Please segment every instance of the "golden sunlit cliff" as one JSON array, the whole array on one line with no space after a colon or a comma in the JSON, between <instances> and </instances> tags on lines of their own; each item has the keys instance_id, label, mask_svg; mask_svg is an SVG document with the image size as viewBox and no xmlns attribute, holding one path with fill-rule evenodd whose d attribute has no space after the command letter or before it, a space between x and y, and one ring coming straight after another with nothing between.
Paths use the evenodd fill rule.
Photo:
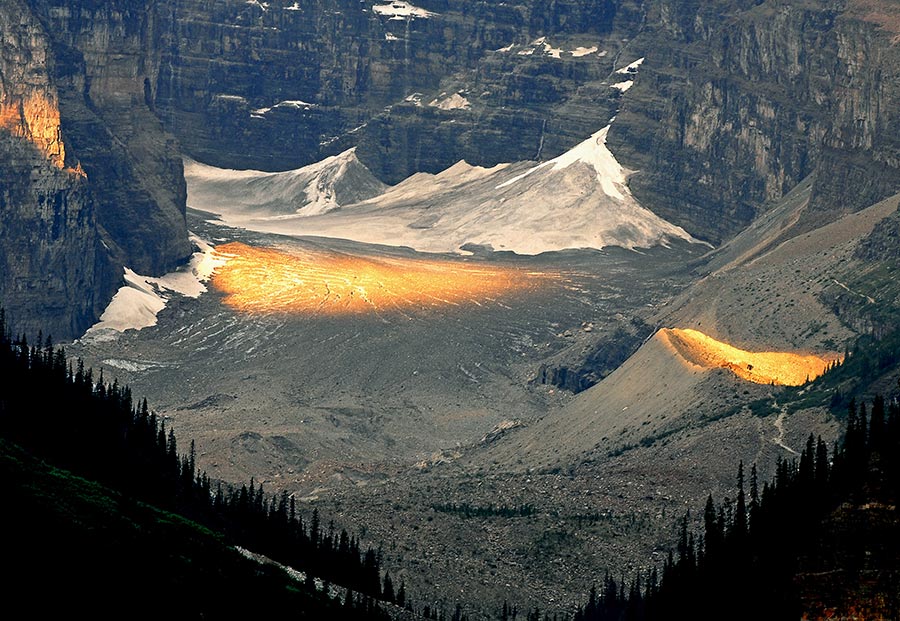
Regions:
<instances>
[{"instance_id":1,"label":"golden sunlit cliff","mask_svg":"<svg viewBox=\"0 0 900 621\"><path fill-rule=\"evenodd\" d=\"M19 329L35 332L42 329L58 338L77 336L96 319L120 283L124 264L144 274L163 274L191 255L185 223L186 192L177 145L163 130L149 103L157 69L164 7L161 3L72 3L67 0L4 0L0 6L0 209L5 213L0 228L0 298Z\"/></svg>"},{"instance_id":2,"label":"golden sunlit cliff","mask_svg":"<svg viewBox=\"0 0 900 621\"><path fill-rule=\"evenodd\" d=\"M0 94L0 127L18 137L29 141L58 168L64 168L65 150L60 131L60 115L57 99L51 89L46 92L33 92L24 94L21 98Z\"/></svg>"}]
</instances>

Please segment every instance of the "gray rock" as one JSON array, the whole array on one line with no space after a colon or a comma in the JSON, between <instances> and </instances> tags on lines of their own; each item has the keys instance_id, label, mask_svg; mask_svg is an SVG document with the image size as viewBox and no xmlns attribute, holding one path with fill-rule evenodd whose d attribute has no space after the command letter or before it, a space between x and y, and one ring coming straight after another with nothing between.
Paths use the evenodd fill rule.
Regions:
<instances>
[{"instance_id":1,"label":"gray rock","mask_svg":"<svg viewBox=\"0 0 900 621\"><path fill-rule=\"evenodd\" d=\"M0 201L3 211L0 227L0 302L8 309L15 329L33 332L40 328L60 339L77 336L96 319L122 280L122 265L150 275L168 271L191 254L184 220L185 188L178 149L152 111L152 91L159 62L160 3L134 9L128 2L75 3L58 0L11 0L0 5L0 27L4 42L0 63L0 168Z\"/></svg>"}]
</instances>

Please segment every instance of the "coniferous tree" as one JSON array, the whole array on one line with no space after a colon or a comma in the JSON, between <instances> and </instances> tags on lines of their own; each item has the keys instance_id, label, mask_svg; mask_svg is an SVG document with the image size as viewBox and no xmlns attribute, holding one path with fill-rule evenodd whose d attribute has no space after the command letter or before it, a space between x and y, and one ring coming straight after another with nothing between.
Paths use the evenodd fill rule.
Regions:
<instances>
[{"instance_id":1,"label":"coniferous tree","mask_svg":"<svg viewBox=\"0 0 900 621\"><path fill-rule=\"evenodd\" d=\"M403 607L407 604L406 595L405 583L403 579L401 579L400 585L397 591L396 596L396 602L398 606Z\"/></svg>"},{"instance_id":2,"label":"coniferous tree","mask_svg":"<svg viewBox=\"0 0 900 621\"><path fill-rule=\"evenodd\" d=\"M389 602L395 602L396 598L393 585L389 572L386 572L384 578L382 592L383 595L382 600Z\"/></svg>"},{"instance_id":3,"label":"coniferous tree","mask_svg":"<svg viewBox=\"0 0 900 621\"><path fill-rule=\"evenodd\" d=\"M737 477L738 487L738 491L733 523L731 533L738 548L744 546L747 538L747 528L748 526L744 487L744 476L743 463L742 460L739 464Z\"/></svg>"}]
</instances>

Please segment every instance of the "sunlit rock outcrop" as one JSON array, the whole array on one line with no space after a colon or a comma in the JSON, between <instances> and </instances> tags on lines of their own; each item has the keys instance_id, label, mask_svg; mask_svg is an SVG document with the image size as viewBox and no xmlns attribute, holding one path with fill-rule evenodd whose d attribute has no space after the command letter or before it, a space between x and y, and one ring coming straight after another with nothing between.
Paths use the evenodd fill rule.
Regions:
<instances>
[{"instance_id":1,"label":"sunlit rock outcrop","mask_svg":"<svg viewBox=\"0 0 900 621\"><path fill-rule=\"evenodd\" d=\"M0 127L0 266L0 299L18 330L51 332L57 339L75 336L92 323L121 282L121 266L130 265L147 274L162 274L190 255L184 216L186 194L180 159L173 139L165 134L152 109L152 92L163 35L159 1L134 7L130 2L111 0L88 4L54 0L7 0L0 5Z\"/></svg>"},{"instance_id":2,"label":"sunlit rock outcrop","mask_svg":"<svg viewBox=\"0 0 900 621\"><path fill-rule=\"evenodd\" d=\"M20 98L12 94L0 93L0 128L9 132L14 136L28 140L58 168L64 168L65 150L60 133L59 109L54 95L34 92Z\"/></svg>"}]
</instances>

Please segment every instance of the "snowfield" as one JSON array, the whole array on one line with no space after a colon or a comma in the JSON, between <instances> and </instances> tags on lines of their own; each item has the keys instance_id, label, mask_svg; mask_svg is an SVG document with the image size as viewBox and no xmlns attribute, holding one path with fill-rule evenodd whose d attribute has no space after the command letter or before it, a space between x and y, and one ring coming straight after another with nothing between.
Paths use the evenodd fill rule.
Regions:
<instances>
[{"instance_id":1,"label":"snowfield","mask_svg":"<svg viewBox=\"0 0 900 621\"><path fill-rule=\"evenodd\" d=\"M616 71L617 74L627 75L630 74L635 74L642 64L643 64L646 58L642 57Z\"/></svg>"},{"instance_id":2,"label":"snowfield","mask_svg":"<svg viewBox=\"0 0 900 621\"><path fill-rule=\"evenodd\" d=\"M275 173L250 170L241 171L216 168L185 159L185 178L191 180L191 192L202 199L204 209L219 213L220 208L236 209L246 215L254 214L263 216L288 215L319 215L347 204L372 197L382 192L387 187L380 182L357 160L354 149L297 170Z\"/></svg>"},{"instance_id":3,"label":"snowfield","mask_svg":"<svg viewBox=\"0 0 900 621\"><path fill-rule=\"evenodd\" d=\"M627 173L606 146L607 126L559 157L540 164L524 162L481 168L462 161L437 175L419 173L390 188L374 191L372 185L366 185L368 195L355 201L350 190L373 179L352 151L298 170L281 173L222 170L187 161L188 206L217 214L226 224L258 232L347 239L365 243L409 247L421 252L462 253L477 250L511 251L525 256L567 249L619 246L630 249L668 244L672 240L696 241L688 233L641 206L627 189ZM338 187L344 187L346 196L339 196Z\"/></svg>"},{"instance_id":4,"label":"snowfield","mask_svg":"<svg viewBox=\"0 0 900 621\"><path fill-rule=\"evenodd\" d=\"M438 108L446 111L459 109L466 110L470 109L471 107L469 100L460 93L455 93L449 96L445 93L442 93L440 97L435 99L429 103L429 106Z\"/></svg>"},{"instance_id":5,"label":"snowfield","mask_svg":"<svg viewBox=\"0 0 900 621\"><path fill-rule=\"evenodd\" d=\"M597 46L586 47L580 46L572 50L565 50L560 47L553 47L546 37L541 37L529 43L530 45L516 52L519 56L545 55L557 59L561 59L564 54L570 55L574 58L580 58L595 53L600 57L605 56L608 52L599 50ZM512 51L516 46L514 43L506 47L494 50L499 53L504 53Z\"/></svg>"},{"instance_id":6,"label":"snowfield","mask_svg":"<svg viewBox=\"0 0 900 621\"><path fill-rule=\"evenodd\" d=\"M98 321L85 333L85 337L101 340L115 338L115 333L130 330L137 330L156 325L158 313L165 308L169 299L174 295L196 298L207 291L205 284L211 277L216 269L227 261L227 258L215 252L214 248L196 236L192 236L191 240L198 249L193 255L188 264L177 270L161 277L149 277L140 275L128 268L124 268L125 285L118 290Z\"/></svg>"},{"instance_id":7,"label":"snowfield","mask_svg":"<svg viewBox=\"0 0 900 621\"><path fill-rule=\"evenodd\" d=\"M381 5L377 5L372 8L377 15L386 16L393 20L411 19L418 18L430 18L436 14L408 3L399 1L395 1L390 3Z\"/></svg>"}]
</instances>

